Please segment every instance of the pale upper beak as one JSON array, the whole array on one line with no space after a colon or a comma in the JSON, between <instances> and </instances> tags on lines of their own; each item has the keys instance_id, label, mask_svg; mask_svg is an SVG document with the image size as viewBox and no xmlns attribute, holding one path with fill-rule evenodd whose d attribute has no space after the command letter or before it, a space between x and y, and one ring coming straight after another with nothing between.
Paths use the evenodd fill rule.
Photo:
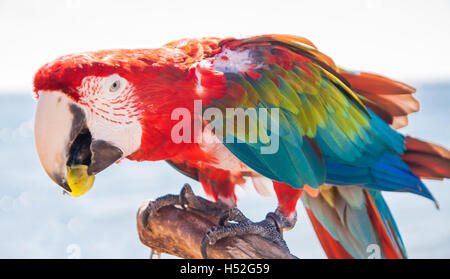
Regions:
<instances>
[{"instance_id":1,"label":"pale upper beak","mask_svg":"<svg viewBox=\"0 0 450 279\"><path fill-rule=\"evenodd\" d=\"M93 139L89 130L86 124L86 114L82 106L79 105L62 92L55 91L47 92L39 92L39 98L35 118L35 142L38 154L43 168L52 180L68 192L75 196L81 195L90 189L76 189L79 185L80 177L68 177L68 170L71 174L80 172L78 166L86 166L85 171L86 177L94 175L101 171L122 157L123 152L111 143L104 139ZM72 166L77 166L77 171L71 171ZM91 187L93 182L92 178Z\"/></svg>"}]
</instances>

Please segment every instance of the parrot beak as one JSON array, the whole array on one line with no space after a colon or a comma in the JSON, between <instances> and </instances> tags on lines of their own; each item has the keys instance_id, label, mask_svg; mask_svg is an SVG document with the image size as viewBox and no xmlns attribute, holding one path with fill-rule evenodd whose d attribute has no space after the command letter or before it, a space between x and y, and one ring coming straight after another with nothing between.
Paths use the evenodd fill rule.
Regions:
<instances>
[{"instance_id":1,"label":"parrot beak","mask_svg":"<svg viewBox=\"0 0 450 279\"><path fill-rule=\"evenodd\" d=\"M98 173L118 160L122 157L123 153L119 148L104 140L92 138L90 131L86 123L86 115L82 107L76 103L66 95L61 92L39 92L39 99L35 116L35 142L39 158L44 169L51 179L72 196L77 197L86 193L92 186L94 182L94 175Z\"/></svg>"}]
</instances>

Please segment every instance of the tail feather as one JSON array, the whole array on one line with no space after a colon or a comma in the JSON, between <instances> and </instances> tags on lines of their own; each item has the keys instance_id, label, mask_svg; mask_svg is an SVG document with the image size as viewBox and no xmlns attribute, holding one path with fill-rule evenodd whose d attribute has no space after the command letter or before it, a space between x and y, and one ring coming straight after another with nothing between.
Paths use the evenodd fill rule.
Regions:
<instances>
[{"instance_id":1,"label":"tail feather","mask_svg":"<svg viewBox=\"0 0 450 279\"><path fill-rule=\"evenodd\" d=\"M353 259L353 258L338 241L334 239L326 229L317 219L314 214L311 210L307 208L306 210L318 237L319 241L324 249L326 254L329 259Z\"/></svg>"},{"instance_id":2,"label":"tail feather","mask_svg":"<svg viewBox=\"0 0 450 279\"><path fill-rule=\"evenodd\" d=\"M340 69L339 72L350 84L354 91L360 95L363 103L389 124L395 129L407 126L408 122L408 114L419 111L420 107L419 102L411 95L416 92L414 88L403 83L381 76L364 72L354 73Z\"/></svg>"},{"instance_id":3,"label":"tail feather","mask_svg":"<svg viewBox=\"0 0 450 279\"><path fill-rule=\"evenodd\" d=\"M375 190L363 189L355 187L320 186L319 194L314 197L305 192L302 199L320 242L329 258L367 258L371 252L377 256L375 251L368 248L379 247L379 256L383 258L406 258L407 254L397 226L389 209L379 190L393 183L408 183L420 181L418 178L437 179L450 178L450 151L440 146L422 141L411 137L406 137L405 142L406 149L400 160L396 171L388 166L397 163L390 160L381 165L375 173L380 175ZM352 73L341 69L337 72L349 82L353 90L360 95L365 105L395 129L407 126L408 122L408 114L416 112L420 109L419 103L412 95L415 89L403 83L391 80L381 76L365 73ZM360 184L358 178L354 172L353 181L349 181L348 185ZM388 175L389 179L383 181L384 174ZM424 185L420 182L420 189L426 189ZM335 174L343 176L342 170ZM390 173L385 173L388 168ZM431 194L426 191L431 198Z\"/></svg>"},{"instance_id":4,"label":"tail feather","mask_svg":"<svg viewBox=\"0 0 450 279\"><path fill-rule=\"evenodd\" d=\"M370 190L365 192L367 197L368 203L368 208L369 214L381 237L384 249L386 252L386 258L407 258L406 250L400 235L398 228L390 211L384 199L379 191Z\"/></svg>"},{"instance_id":5,"label":"tail feather","mask_svg":"<svg viewBox=\"0 0 450 279\"><path fill-rule=\"evenodd\" d=\"M322 186L319 195L315 198L310 196L306 193L303 194L302 199L313 226L323 247L325 252L329 258L367 258L371 257L388 258L406 258L406 252L399 232L390 212L379 191L375 191L367 190L356 187L348 187Z\"/></svg>"},{"instance_id":6,"label":"tail feather","mask_svg":"<svg viewBox=\"0 0 450 279\"><path fill-rule=\"evenodd\" d=\"M434 179L441 180L445 178L450 178L450 151L438 145L427 142L408 136L405 141L406 150L404 154L401 156L403 161L407 164L415 175L421 178L428 179Z\"/></svg>"},{"instance_id":7,"label":"tail feather","mask_svg":"<svg viewBox=\"0 0 450 279\"><path fill-rule=\"evenodd\" d=\"M406 258L407 254L397 226L389 209L380 191L351 187L321 186L318 197L312 197L305 192L302 198L314 228L323 247L328 257L333 258L368 258L368 249L370 244L378 245L380 249L380 257L389 258ZM405 84L379 76L365 73L351 73L340 69L339 73L350 83L352 88L361 96L364 103L380 117L394 128L401 128L408 124L408 114L418 111L420 107L418 102L412 95L416 90ZM411 177L434 179L450 178L450 151L440 146L422 141L408 136L404 139L406 149L399 162L397 173L390 168L388 181L379 180L378 190L394 181L407 183L405 172L412 172ZM381 175L394 160L390 160L381 166L376 173ZM357 216L357 218L337 218L345 212L344 216ZM341 189L352 192L346 194ZM361 232L369 232L369 237ZM397 174L401 180L394 179ZM340 204L341 209L335 205ZM402 166L405 162L407 167ZM364 193L363 197L359 193Z\"/></svg>"}]
</instances>

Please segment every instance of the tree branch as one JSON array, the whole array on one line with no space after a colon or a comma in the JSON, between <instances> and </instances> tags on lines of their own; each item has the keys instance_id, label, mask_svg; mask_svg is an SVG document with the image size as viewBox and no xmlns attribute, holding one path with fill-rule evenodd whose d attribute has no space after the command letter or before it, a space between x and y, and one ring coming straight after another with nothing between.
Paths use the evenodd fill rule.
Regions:
<instances>
[{"instance_id":1,"label":"tree branch","mask_svg":"<svg viewBox=\"0 0 450 279\"><path fill-rule=\"evenodd\" d=\"M190 209L185 210L172 206L162 207L155 216L149 216L146 210L148 204L148 200L140 205L137 215L137 226L140 239L143 244L157 251L177 256L183 258L195 259L202 258L200 250L200 244L203 237L210 228L218 224L218 218L216 217L207 215L199 211ZM278 258L283 259L291 259L296 257L286 252L271 241L256 235L248 235L225 238L218 241L215 245L208 247L208 258L233 259L259 259L263 258L268 259Z\"/></svg>"}]
</instances>

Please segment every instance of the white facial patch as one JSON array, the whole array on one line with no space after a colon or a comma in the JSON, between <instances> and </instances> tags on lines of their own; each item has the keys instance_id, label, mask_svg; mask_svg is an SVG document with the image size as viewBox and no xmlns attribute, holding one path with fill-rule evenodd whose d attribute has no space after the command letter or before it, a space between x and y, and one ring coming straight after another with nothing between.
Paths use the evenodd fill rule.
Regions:
<instances>
[{"instance_id":1,"label":"white facial patch","mask_svg":"<svg viewBox=\"0 0 450 279\"><path fill-rule=\"evenodd\" d=\"M87 125L89 129L94 140L98 138L111 143L116 147L120 148L123 153L123 158L133 153L138 150L141 144L142 129L140 123L137 121L131 121L127 123L118 123L112 122L95 113L86 112L87 114Z\"/></svg>"},{"instance_id":2,"label":"white facial patch","mask_svg":"<svg viewBox=\"0 0 450 279\"><path fill-rule=\"evenodd\" d=\"M105 77L88 76L84 78L81 85L78 89L80 93L80 103L84 104L84 108L86 115L87 125L94 140L99 139L109 142L122 150L124 158L138 150L141 144L142 130L140 122L140 112L137 110L135 97L133 95L134 88L128 81L116 74Z\"/></svg>"}]
</instances>

